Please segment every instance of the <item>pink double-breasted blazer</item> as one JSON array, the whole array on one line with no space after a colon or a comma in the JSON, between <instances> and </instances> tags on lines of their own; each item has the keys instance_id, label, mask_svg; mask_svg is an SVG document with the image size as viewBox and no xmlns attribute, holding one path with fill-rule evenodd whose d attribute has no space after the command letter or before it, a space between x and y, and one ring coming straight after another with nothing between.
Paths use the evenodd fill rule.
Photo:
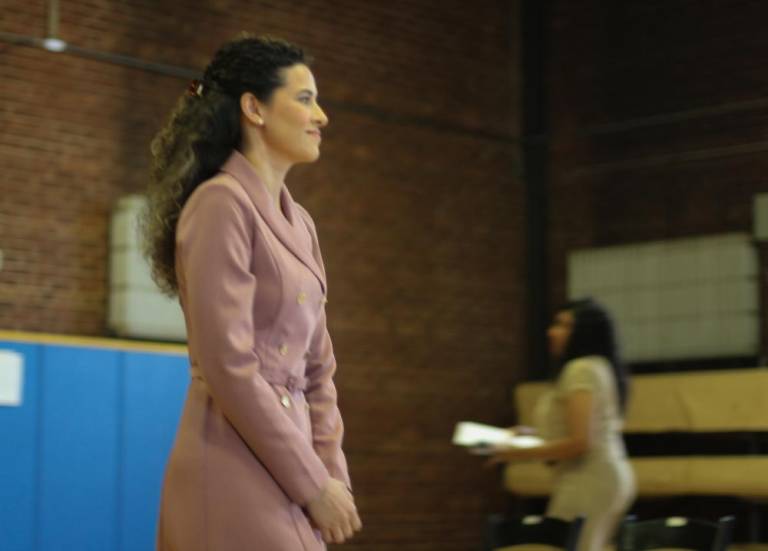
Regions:
<instances>
[{"instance_id":1,"label":"pink double-breasted blazer","mask_svg":"<svg viewBox=\"0 0 768 551\"><path fill-rule=\"evenodd\" d=\"M314 551L326 549L317 531L312 528L303 506L320 492L330 476L349 484L347 466L341 447L343 428L333 378L336 366L325 315L326 280L314 225L306 211L294 201L283 186L278 207L243 155L234 151L216 176L200 185L185 204L177 228L176 263L180 298L187 325L192 378L164 481L158 533L158 551Z\"/></svg>"}]
</instances>

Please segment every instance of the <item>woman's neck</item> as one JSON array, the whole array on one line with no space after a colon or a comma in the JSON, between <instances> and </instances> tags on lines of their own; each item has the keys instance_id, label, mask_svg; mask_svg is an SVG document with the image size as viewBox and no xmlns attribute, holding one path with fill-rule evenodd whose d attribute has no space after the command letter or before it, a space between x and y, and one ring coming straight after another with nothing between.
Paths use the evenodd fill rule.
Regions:
<instances>
[{"instance_id":1,"label":"woman's neck","mask_svg":"<svg viewBox=\"0 0 768 551\"><path fill-rule=\"evenodd\" d=\"M259 143L252 143L242 148L242 153L251 164L254 170L266 187L275 204L280 207L280 193L290 166L286 164L278 162L269 154L263 144Z\"/></svg>"}]
</instances>

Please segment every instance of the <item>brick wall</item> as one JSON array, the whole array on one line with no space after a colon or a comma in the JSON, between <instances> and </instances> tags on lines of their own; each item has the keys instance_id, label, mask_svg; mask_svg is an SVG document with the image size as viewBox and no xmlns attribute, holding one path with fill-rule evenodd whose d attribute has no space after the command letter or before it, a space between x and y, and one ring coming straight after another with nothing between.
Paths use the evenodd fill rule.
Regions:
<instances>
[{"instance_id":1,"label":"brick wall","mask_svg":"<svg viewBox=\"0 0 768 551\"><path fill-rule=\"evenodd\" d=\"M290 3L217 1L181 3L133 1L64 0L61 4L60 36L74 46L190 68L201 68L216 47L242 29L273 33L305 45L317 59L313 69L332 124L324 134L323 157L317 165L297 168L288 178L293 195L312 212L319 230L330 282L329 321L340 366L338 382L348 433L347 446L357 499L366 528L349 550L465 550L479 547L483 515L498 505L497 476L447 444L455 421L466 418L499 423L507 417L507 388L520 376L523 339L522 188L518 179L518 87L517 2L479 0L469 10L463 1L397 0L379 3L342 0ZM6 258L0 277L0 328L91 335L106 335L108 217L117 197L143 189L148 165L148 142L187 83L181 79L65 53L59 54L0 41L0 246ZM41 37L46 27L44 3L4 0L0 16L0 31Z\"/></svg>"},{"instance_id":2,"label":"brick wall","mask_svg":"<svg viewBox=\"0 0 768 551\"><path fill-rule=\"evenodd\" d=\"M753 194L768 191L768 52L768 38L761 23L768 18L768 4L755 0L727 3L713 1L645 2L553 1L550 72L553 155L551 189L552 202L550 236L554 303L565 298L566 252L575 248L738 231L751 232Z\"/></svg>"}]
</instances>

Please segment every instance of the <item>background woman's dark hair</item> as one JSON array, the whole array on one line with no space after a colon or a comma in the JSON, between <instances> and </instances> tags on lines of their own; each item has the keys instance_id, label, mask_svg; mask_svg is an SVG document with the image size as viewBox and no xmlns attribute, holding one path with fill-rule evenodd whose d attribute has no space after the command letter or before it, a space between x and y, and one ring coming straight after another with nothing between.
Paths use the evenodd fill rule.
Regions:
<instances>
[{"instance_id":1,"label":"background woman's dark hair","mask_svg":"<svg viewBox=\"0 0 768 551\"><path fill-rule=\"evenodd\" d=\"M203 74L201 94L186 93L179 99L167 123L154 138L151 145L152 159L151 177L147 192L148 204L141 221L144 243L144 252L151 264L153 278L163 291L174 295L179 289L175 271L175 252L176 226L182 209L187 200L200 183L214 175L241 141L240 110L240 96L246 92L252 92L261 102L268 102L274 90L283 84L281 69L310 62L299 47L278 39L245 34L219 48Z\"/></svg>"},{"instance_id":2,"label":"background woman's dark hair","mask_svg":"<svg viewBox=\"0 0 768 551\"><path fill-rule=\"evenodd\" d=\"M608 312L598 303L591 298L569 302L557 311L572 311L574 318L574 325L563 355L559 360L558 366L558 373L565 364L574 359L586 356L597 355L605 357L610 363L614 371L621 411L625 411L629 390L629 373L627 368L620 357L614 323Z\"/></svg>"}]
</instances>

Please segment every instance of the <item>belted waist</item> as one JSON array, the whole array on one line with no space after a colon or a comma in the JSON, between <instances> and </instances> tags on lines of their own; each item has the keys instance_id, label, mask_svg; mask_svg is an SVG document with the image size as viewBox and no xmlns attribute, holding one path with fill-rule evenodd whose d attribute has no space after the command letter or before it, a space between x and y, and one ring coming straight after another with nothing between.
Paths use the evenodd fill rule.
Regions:
<instances>
[{"instance_id":1,"label":"belted waist","mask_svg":"<svg viewBox=\"0 0 768 551\"><path fill-rule=\"evenodd\" d=\"M283 386L291 392L300 391L305 391L308 386L308 379L303 376L292 375L283 371L277 370L266 369L262 367L258 372L261 377L267 382L273 385ZM201 371L197 365L193 363L190 368L190 375L192 379L205 380Z\"/></svg>"}]
</instances>

